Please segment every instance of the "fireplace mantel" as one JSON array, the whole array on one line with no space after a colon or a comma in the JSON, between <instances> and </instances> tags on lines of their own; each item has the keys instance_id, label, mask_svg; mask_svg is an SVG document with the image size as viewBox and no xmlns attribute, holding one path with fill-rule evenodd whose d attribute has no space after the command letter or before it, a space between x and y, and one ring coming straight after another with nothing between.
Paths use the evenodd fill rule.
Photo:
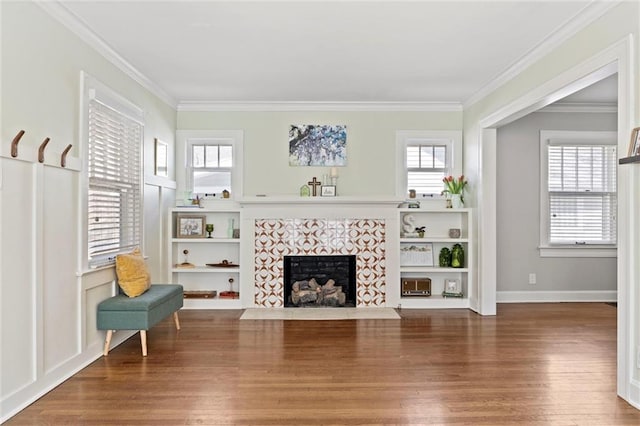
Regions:
<instances>
[{"instance_id":1,"label":"fireplace mantel","mask_svg":"<svg viewBox=\"0 0 640 426\"><path fill-rule=\"evenodd\" d=\"M367 207L367 206L376 207L397 207L400 203L404 201L401 197L377 196L347 196L325 197L320 196L312 197L307 197L280 195L269 195L263 196L244 197L237 202L242 206L293 206L297 205L304 206L329 206L333 205Z\"/></svg>"}]
</instances>

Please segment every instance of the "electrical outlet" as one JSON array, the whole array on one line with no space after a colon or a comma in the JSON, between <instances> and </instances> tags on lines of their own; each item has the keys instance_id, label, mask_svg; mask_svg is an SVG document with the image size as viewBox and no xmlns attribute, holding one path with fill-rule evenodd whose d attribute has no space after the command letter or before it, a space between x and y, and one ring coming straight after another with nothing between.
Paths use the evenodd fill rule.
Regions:
<instances>
[{"instance_id":1,"label":"electrical outlet","mask_svg":"<svg viewBox=\"0 0 640 426\"><path fill-rule=\"evenodd\" d=\"M537 278L535 273L530 273L529 276L529 284L531 285L535 285L537 281Z\"/></svg>"}]
</instances>

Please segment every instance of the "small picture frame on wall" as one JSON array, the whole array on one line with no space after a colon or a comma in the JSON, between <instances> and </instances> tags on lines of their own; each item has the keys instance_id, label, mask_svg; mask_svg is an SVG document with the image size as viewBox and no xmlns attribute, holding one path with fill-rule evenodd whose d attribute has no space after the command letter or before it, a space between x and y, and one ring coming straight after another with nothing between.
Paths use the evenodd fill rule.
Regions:
<instances>
[{"instance_id":1,"label":"small picture frame on wall","mask_svg":"<svg viewBox=\"0 0 640 426\"><path fill-rule=\"evenodd\" d=\"M632 130L630 142L628 155L629 157L636 156L640 155L640 127L637 127Z\"/></svg>"},{"instance_id":2,"label":"small picture frame on wall","mask_svg":"<svg viewBox=\"0 0 640 426\"><path fill-rule=\"evenodd\" d=\"M204 238L205 234L205 228L206 216L202 215L177 215L176 220L176 238Z\"/></svg>"},{"instance_id":3,"label":"small picture frame on wall","mask_svg":"<svg viewBox=\"0 0 640 426\"><path fill-rule=\"evenodd\" d=\"M154 171L155 175L159 176L168 177L168 143L164 142L157 138L155 138L154 157L154 161L155 167Z\"/></svg>"},{"instance_id":4,"label":"small picture frame on wall","mask_svg":"<svg viewBox=\"0 0 640 426\"><path fill-rule=\"evenodd\" d=\"M336 195L336 186L334 185L323 185L321 188L321 196L326 197L335 197Z\"/></svg>"}]
</instances>

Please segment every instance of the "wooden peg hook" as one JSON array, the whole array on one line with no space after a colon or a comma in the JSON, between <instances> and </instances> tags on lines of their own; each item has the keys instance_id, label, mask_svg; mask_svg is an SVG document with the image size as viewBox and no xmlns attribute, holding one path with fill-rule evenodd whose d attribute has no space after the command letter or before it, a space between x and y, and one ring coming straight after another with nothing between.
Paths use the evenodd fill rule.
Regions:
<instances>
[{"instance_id":1,"label":"wooden peg hook","mask_svg":"<svg viewBox=\"0 0 640 426\"><path fill-rule=\"evenodd\" d=\"M72 144L69 144L62 153L61 156L61 167L66 167L66 157L68 153L72 146Z\"/></svg>"},{"instance_id":2,"label":"wooden peg hook","mask_svg":"<svg viewBox=\"0 0 640 426\"><path fill-rule=\"evenodd\" d=\"M44 151L46 147L50 140L50 138L48 137L46 137L41 144L38 150L38 160L40 163L44 163Z\"/></svg>"},{"instance_id":3,"label":"wooden peg hook","mask_svg":"<svg viewBox=\"0 0 640 426\"><path fill-rule=\"evenodd\" d=\"M11 144L11 156L15 158L16 157L18 156L18 144L25 132L24 130L20 130L16 136L14 138Z\"/></svg>"}]
</instances>

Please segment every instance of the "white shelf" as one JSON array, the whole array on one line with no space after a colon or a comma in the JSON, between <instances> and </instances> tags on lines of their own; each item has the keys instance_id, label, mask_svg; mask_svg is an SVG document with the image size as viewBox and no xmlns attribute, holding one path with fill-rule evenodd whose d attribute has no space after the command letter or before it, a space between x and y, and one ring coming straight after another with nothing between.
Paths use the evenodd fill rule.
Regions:
<instances>
[{"instance_id":1,"label":"white shelf","mask_svg":"<svg viewBox=\"0 0 640 426\"><path fill-rule=\"evenodd\" d=\"M177 215L190 214L206 217L206 223L214 223L215 229L211 238L202 237L196 238L172 238L168 239L169 261L166 269L170 282L182 284L185 291L216 290L219 296L221 291L229 290L229 279L233 279L236 292L241 282L241 269L238 265L241 254L241 238L227 238L227 228L233 219L235 228L239 229L242 222L242 211L236 203L224 201L211 203L205 208L180 207L170 210L167 231L169 235L175 235L176 219ZM184 300L184 309L238 309L242 307L241 299L221 299L217 296L213 298L188 298ZM205 263L221 263L226 259L235 266L227 267L206 266ZM181 268L174 266L184 261L188 261L197 266L191 268ZM183 252L186 248L189 252L185 258ZM216 204L212 209L211 204Z\"/></svg>"},{"instance_id":2,"label":"white shelf","mask_svg":"<svg viewBox=\"0 0 640 426\"><path fill-rule=\"evenodd\" d=\"M426 227L425 237L420 238L399 236L397 247L398 253L412 245L433 244L433 266L413 265L400 265L398 269L400 280L408 278L430 278L432 282L432 296L426 297L415 297L399 295L399 303L402 308L421 309L470 308L470 301L469 296L474 292L473 277L473 272L471 268L473 251L472 208L453 209L443 208L427 208L398 208L398 215L399 233L403 232L404 220L405 215L411 215L413 220L409 222L413 227ZM438 266L439 251L444 247L450 247L458 243L463 246L465 253L465 268L442 267ZM463 298L445 297L441 296L444 280L450 278L459 280L464 294ZM450 229L459 229L461 233L461 238L452 238L448 237Z\"/></svg>"},{"instance_id":3,"label":"white shelf","mask_svg":"<svg viewBox=\"0 0 640 426\"><path fill-rule=\"evenodd\" d=\"M221 299L216 296L216 298L200 299L185 299L183 309L242 309L240 299Z\"/></svg>"},{"instance_id":4,"label":"white shelf","mask_svg":"<svg viewBox=\"0 0 640 426\"><path fill-rule=\"evenodd\" d=\"M438 273L468 273L470 269L466 268L439 267L419 266L400 266L400 272L411 272Z\"/></svg>"},{"instance_id":5,"label":"white shelf","mask_svg":"<svg viewBox=\"0 0 640 426\"><path fill-rule=\"evenodd\" d=\"M241 269L238 267L214 267L202 266L198 266L193 268L172 268L172 273L238 273Z\"/></svg>"},{"instance_id":6,"label":"white shelf","mask_svg":"<svg viewBox=\"0 0 640 426\"><path fill-rule=\"evenodd\" d=\"M400 238L400 243L406 244L407 243L454 243L452 244L459 243L468 243L470 239L465 238L431 237L426 236L423 238Z\"/></svg>"},{"instance_id":7,"label":"white shelf","mask_svg":"<svg viewBox=\"0 0 640 426\"><path fill-rule=\"evenodd\" d=\"M240 238L220 238L214 237L216 238L174 238L170 241L178 243L206 243L210 244L223 243L233 243L240 244Z\"/></svg>"},{"instance_id":8,"label":"white shelf","mask_svg":"<svg viewBox=\"0 0 640 426\"><path fill-rule=\"evenodd\" d=\"M433 295L429 297L401 297L400 302L401 308L412 309L435 309L468 308L470 307L468 298L464 297L462 298L444 297L440 295Z\"/></svg>"}]
</instances>

